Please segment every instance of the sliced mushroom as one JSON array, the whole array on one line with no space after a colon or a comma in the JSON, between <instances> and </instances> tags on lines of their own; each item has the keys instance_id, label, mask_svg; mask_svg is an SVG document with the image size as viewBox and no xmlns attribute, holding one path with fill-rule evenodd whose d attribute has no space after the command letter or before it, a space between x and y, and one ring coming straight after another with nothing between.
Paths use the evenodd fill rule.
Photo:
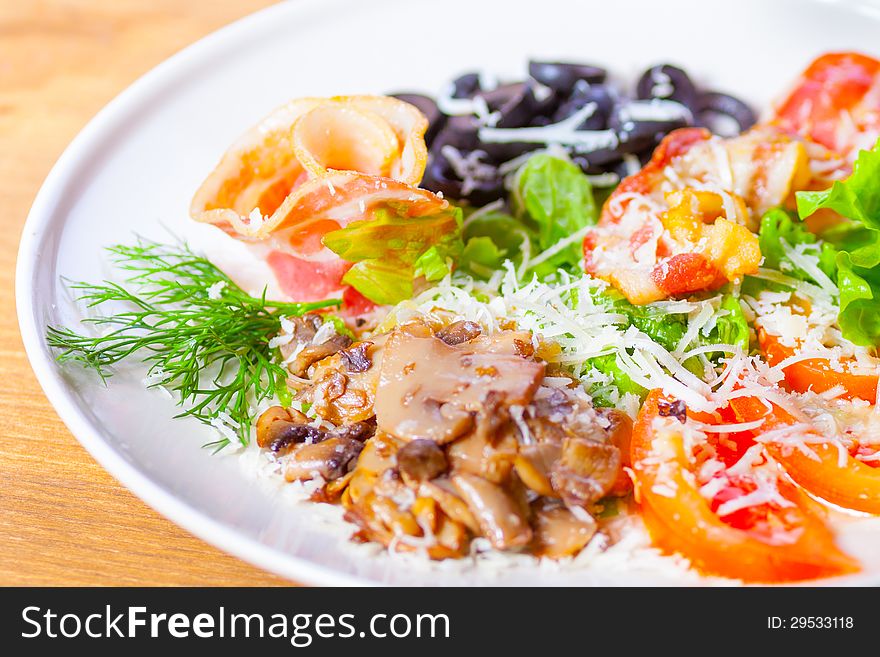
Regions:
<instances>
[{"instance_id":1,"label":"sliced mushroom","mask_svg":"<svg viewBox=\"0 0 880 657\"><path fill-rule=\"evenodd\" d=\"M353 466L355 461L363 448L363 443L356 440L344 438L330 438L319 443L303 445L296 450L286 465L285 476L288 481L309 480L319 476L328 481L334 480L346 475Z\"/></svg>"},{"instance_id":2,"label":"sliced mushroom","mask_svg":"<svg viewBox=\"0 0 880 657\"><path fill-rule=\"evenodd\" d=\"M543 376L545 364L525 359L521 349L531 345L529 333L501 332L500 337L488 339L484 336L456 346L448 345L434 335L427 326L416 324L395 329L388 337L381 366L375 408L378 426L402 438L424 438L443 444L462 436L473 427L474 415L483 408L486 397L491 392L506 405L529 403Z\"/></svg>"},{"instance_id":3,"label":"sliced mushroom","mask_svg":"<svg viewBox=\"0 0 880 657\"><path fill-rule=\"evenodd\" d=\"M554 463L558 461L561 455L561 445L550 442L544 442L521 446L514 464L516 472L523 484L540 495L551 497L558 497L558 493L554 489L550 480L550 473Z\"/></svg>"},{"instance_id":4,"label":"sliced mushroom","mask_svg":"<svg viewBox=\"0 0 880 657\"><path fill-rule=\"evenodd\" d=\"M536 555L556 559L577 554L587 545L594 535L597 527L594 519L584 511L577 516L565 507L557 504L543 502L539 502L533 505L534 515L533 525L534 529L534 551Z\"/></svg>"},{"instance_id":5,"label":"sliced mushroom","mask_svg":"<svg viewBox=\"0 0 880 657\"><path fill-rule=\"evenodd\" d=\"M620 450L615 446L577 437L568 437L563 444L561 457L553 467L550 479L554 488L568 505L583 507L607 495L612 489L622 470Z\"/></svg>"},{"instance_id":6,"label":"sliced mushroom","mask_svg":"<svg viewBox=\"0 0 880 657\"><path fill-rule=\"evenodd\" d=\"M476 518L482 533L490 542L494 548L502 550L526 546L532 539L532 531L518 501L505 489L478 476L467 474L459 474L452 477L453 484Z\"/></svg>"},{"instance_id":7,"label":"sliced mushroom","mask_svg":"<svg viewBox=\"0 0 880 657\"><path fill-rule=\"evenodd\" d=\"M474 431L450 444L447 449L447 454L454 472L469 473L499 484L506 482L517 458L518 442L511 432L505 432L501 435L478 431Z\"/></svg>"},{"instance_id":8,"label":"sliced mushroom","mask_svg":"<svg viewBox=\"0 0 880 657\"><path fill-rule=\"evenodd\" d=\"M449 464L443 450L433 441L422 439L416 439L406 444L397 454L398 467L402 476L407 480L413 482L427 481L435 478L446 472Z\"/></svg>"},{"instance_id":9,"label":"sliced mushroom","mask_svg":"<svg viewBox=\"0 0 880 657\"><path fill-rule=\"evenodd\" d=\"M373 346L373 342L360 342L350 348L344 349L339 352L341 358L345 365L348 372L362 373L370 369L372 365L372 361L368 352L369 348Z\"/></svg>"},{"instance_id":10,"label":"sliced mushroom","mask_svg":"<svg viewBox=\"0 0 880 657\"><path fill-rule=\"evenodd\" d=\"M314 313L309 313L301 317L293 317L288 319L293 325L293 339L280 347L283 358L287 359L293 356L293 360L288 365L288 369L294 376L303 377L311 365L322 359L332 355L347 347L351 344L351 338L334 331L319 343L314 342L319 331L324 324L324 318Z\"/></svg>"},{"instance_id":11,"label":"sliced mushroom","mask_svg":"<svg viewBox=\"0 0 880 657\"><path fill-rule=\"evenodd\" d=\"M262 413L256 422L256 432L257 444L262 448L267 449L277 454L284 454L296 445L305 442L317 442L325 438L324 431L310 426L307 417L294 409L286 409L279 406L273 406Z\"/></svg>"},{"instance_id":12,"label":"sliced mushroom","mask_svg":"<svg viewBox=\"0 0 880 657\"><path fill-rule=\"evenodd\" d=\"M621 465L631 467L631 460L630 451L633 427L632 419L628 415L621 411L613 409L603 409L600 415L609 423L606 430L608 443L618 448L621 459ZM627 494L632 491L633 482L622 467L618 476L610 491L610 494L619 496Z\"/></svg>"},{"instance_id":13,"label":"sliced mushroom","mask_svg":"<svg viewBox=\"0 0 880 657\"><path fill-rule=\"evenodd\" d=\"M324 441L330 438L342 438L362 442L368 439L376 429L373 424L361 422L342 427L329 429L319 426L314 426L306 416L294 409L286 409L279 406L272 406L259 416L256 425L257 445L278 455L286 454L300 444L312 444Z\"/></svg>"},{"instance_id":14,"label":"sliced mushroom","mask_svg":"<svg viewBox=\"0 0 880 657\"><path fill-rule=\"evenodd\" d=\"M453 346L467 342L479 336L482 332L480 325L474 322L468 321L456 321L439 330L436 334L438 338L448 345Z\"/></svg>"},{"instance_id":15,"label":"sliced mushroom","mask_svg":"<svg viewBox=\"0 0 880 657\"><path fill-rule=\"evenodd\" d=\"M455 492L450 490L451 484L448 480L421 483L418 492L420 496L429 497L435 500L446 515L453 520L465 526L477 535L481 532L480 525L467 503Z\"/></svg>"},{"instance_id":16,"label":"sliced mushroom","mask_svg":"<svg viewBox=\"0 0 880 657\"><path fill-rule=\"evenodd\" d=\"M337 353L314 364L312 371L313 386L302 393L304 399L311 402L316 413L324 419L338 425L343 425L370 420L374 415L373 405L379 378L378 368L374 365L364 370L361 366L366 358L375 364L381 353L381 342L377 340L361 343L356 352L359 356L352 356L350 351ZM353 358L360 364L352 369Z\"/></svg>"}]
</instances>

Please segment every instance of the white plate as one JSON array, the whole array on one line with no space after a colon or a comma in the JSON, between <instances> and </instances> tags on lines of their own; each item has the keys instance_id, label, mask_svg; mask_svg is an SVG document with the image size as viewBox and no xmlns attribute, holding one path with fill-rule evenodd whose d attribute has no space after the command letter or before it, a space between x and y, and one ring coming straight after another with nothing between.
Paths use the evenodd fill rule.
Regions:
<instances>
[{"instance_id":1,"label":"white plate","mask_svg":"<svg viewBox=\"0 0 880 657\"><path fill-rule=\"evenodd\" d=\"M130 241L134 232L157 238L167 237L159 222L180 233L188 230L187 207L192 193L234 137L290 97L420 89L433 92L454 74L478 67L520 77L529 55L606 64L616 75L633 76L653 62L679 62L701 80L765 106L817 53L837 49L878 50L880 6L873 2L809 2L752 0L733 2L527 0L416 2L412 0L371 1L299 0L257 13L200 41L150 72L104 109L73 142L50 173L33 206L22 237L17 274L17 302L22 333L31 363L48 397L74 435L103 466L150 505L200 537L259 566L300 581L319 584L392 583L399 584L676 583L678 576L611 566L587 573L516 569L495 575L422 570L353 552L338 535L321 528L311 512L279 503L231 460L214 458L199 447L213 435L197 422L171 420L176 408L159 393L144 390L136 375L122 374L105 389L89 374L56 365L44 342L45 325L75 321L60 276L96 281L107 275L103 245ZM852 582L880 581L880 533L846 540L859 557L875 556L868 573Z\"/></svg>"}]
</instances>

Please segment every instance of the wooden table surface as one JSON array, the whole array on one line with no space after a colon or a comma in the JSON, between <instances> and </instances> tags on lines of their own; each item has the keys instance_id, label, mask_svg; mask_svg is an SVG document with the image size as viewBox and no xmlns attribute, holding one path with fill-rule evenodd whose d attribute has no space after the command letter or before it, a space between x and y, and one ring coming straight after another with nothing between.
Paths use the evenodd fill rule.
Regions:
<instances>
[{"instance_id":1,"label":"wooden table surface","mask_svg":"<svg viewBox=\"0 0 880 657\"><path fill-rule=\"evenodd\" d=\"M18 242L27 211L48 170L71 139L99 109L143 73L183 47L227 23L270 4L267 0L31 0L0 3L0 223L0 491L0 585L269 585L286 583L206 544L157 514L107 474L73 438L44 396L25 357L14 311L14 269Z\"/></svg>"}]
</instances>

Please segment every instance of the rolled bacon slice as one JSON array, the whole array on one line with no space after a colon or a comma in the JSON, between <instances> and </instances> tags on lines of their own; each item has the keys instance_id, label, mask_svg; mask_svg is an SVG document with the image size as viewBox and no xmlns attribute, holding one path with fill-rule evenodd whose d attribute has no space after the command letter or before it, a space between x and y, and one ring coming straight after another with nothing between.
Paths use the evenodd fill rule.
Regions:
<instances>
[{"instance_id":1,"label":"rolled bacon slice","mask_svg":"<svg viewBox=\"0 0 880 657\"><path fill-rule=\"evenodd\" d=\"M289 197L307 181L325 177L332 171L349 171L396 180L410 186L418 184L423 174L427 156L423 137L428 120L413 106L390 97L352 96L326 99L306 98L291 101L273 112L234 143L196 193L191 205L191 214L195 220L230 227L243 237L261 239L267 236L284 221L293 204ZM264 221L251 221L255 209Z\"/></svg>"},{"instance_id":2,"label":"rolled bacon slice","mask_svg":"<svg viewBox=\"0 0 880 657\"><path fill-rule=\"evenodd\" d=\"M436 195L417 188L426 164L425 132L428 121L415 107L392 97L353 96L328 98L302 98L283 105L237 140L198 190L191 204L191 216L197 221L215 225L234 237L250 243L253 251L270 265L282 291L292 300L311 301L337 296L358 297L340 281L351 266L322 245L322 236L355 220L366 218L376 209L393 203L395 210L415 218L445 209L449 204Z\"/></svg>"},{"instance_id":3,"label":"rolled bacon slice","mask_svg":"<svg viewBox=\"0 0 880 657\"><path fill-rule=\"evenodd\" d=\"M350 222L369 217L375 210L392 204L396 210L412 218L433 214L446 209L449 203L432 193L391 179L351 172L332 172L326 176L307 181L289 195L271 218L264 220L263 225L248 225L238 220L220 226L235 236L250 233L255 236L264 233L266 222L276 221L266 238L256 247L272 269L282 291L292 298L302 301L318 300L345 293L341 278L351 266L322 244L322 236L345 226Z\"/></svg>"}]
</instances>

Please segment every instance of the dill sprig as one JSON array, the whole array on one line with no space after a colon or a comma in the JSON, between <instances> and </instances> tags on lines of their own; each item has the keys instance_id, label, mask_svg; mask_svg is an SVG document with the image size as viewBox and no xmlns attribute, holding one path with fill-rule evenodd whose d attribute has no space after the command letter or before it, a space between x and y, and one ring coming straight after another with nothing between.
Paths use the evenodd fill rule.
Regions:
<instances>
[{"instance_id":1,"label":"dill sprig","mask_svg":"<svg viewBox=\"0 0 880 657\"><path fill-rule=\"evenodd\" d=\"M272 301L247 294L217 267L182 244L168 246L142 239L132 246L118 245L107 248L116 266L129 274L122 283L106 281L100 284L74 282L69 285L89 308L114 303L112 312L81 320L98 327L97 335L81 335L66 327L47 327L48 346L60 350L57 361L73 361L97 372L104 382L112 373L112 366L137 354L148 367L148 387L162 386L174 392L184 410L175 417L192 416L207 424L232 424L241 444L248 444L252 423L251 406L276 396L282 403L290 403L286 369L278 364L278 350L270 347L269 340L281 330L281 318L339 304L338 299L311 303L291 303ZM225 437L208 445L219 450L231 441Z\"/></svg>"}]
</instances>

